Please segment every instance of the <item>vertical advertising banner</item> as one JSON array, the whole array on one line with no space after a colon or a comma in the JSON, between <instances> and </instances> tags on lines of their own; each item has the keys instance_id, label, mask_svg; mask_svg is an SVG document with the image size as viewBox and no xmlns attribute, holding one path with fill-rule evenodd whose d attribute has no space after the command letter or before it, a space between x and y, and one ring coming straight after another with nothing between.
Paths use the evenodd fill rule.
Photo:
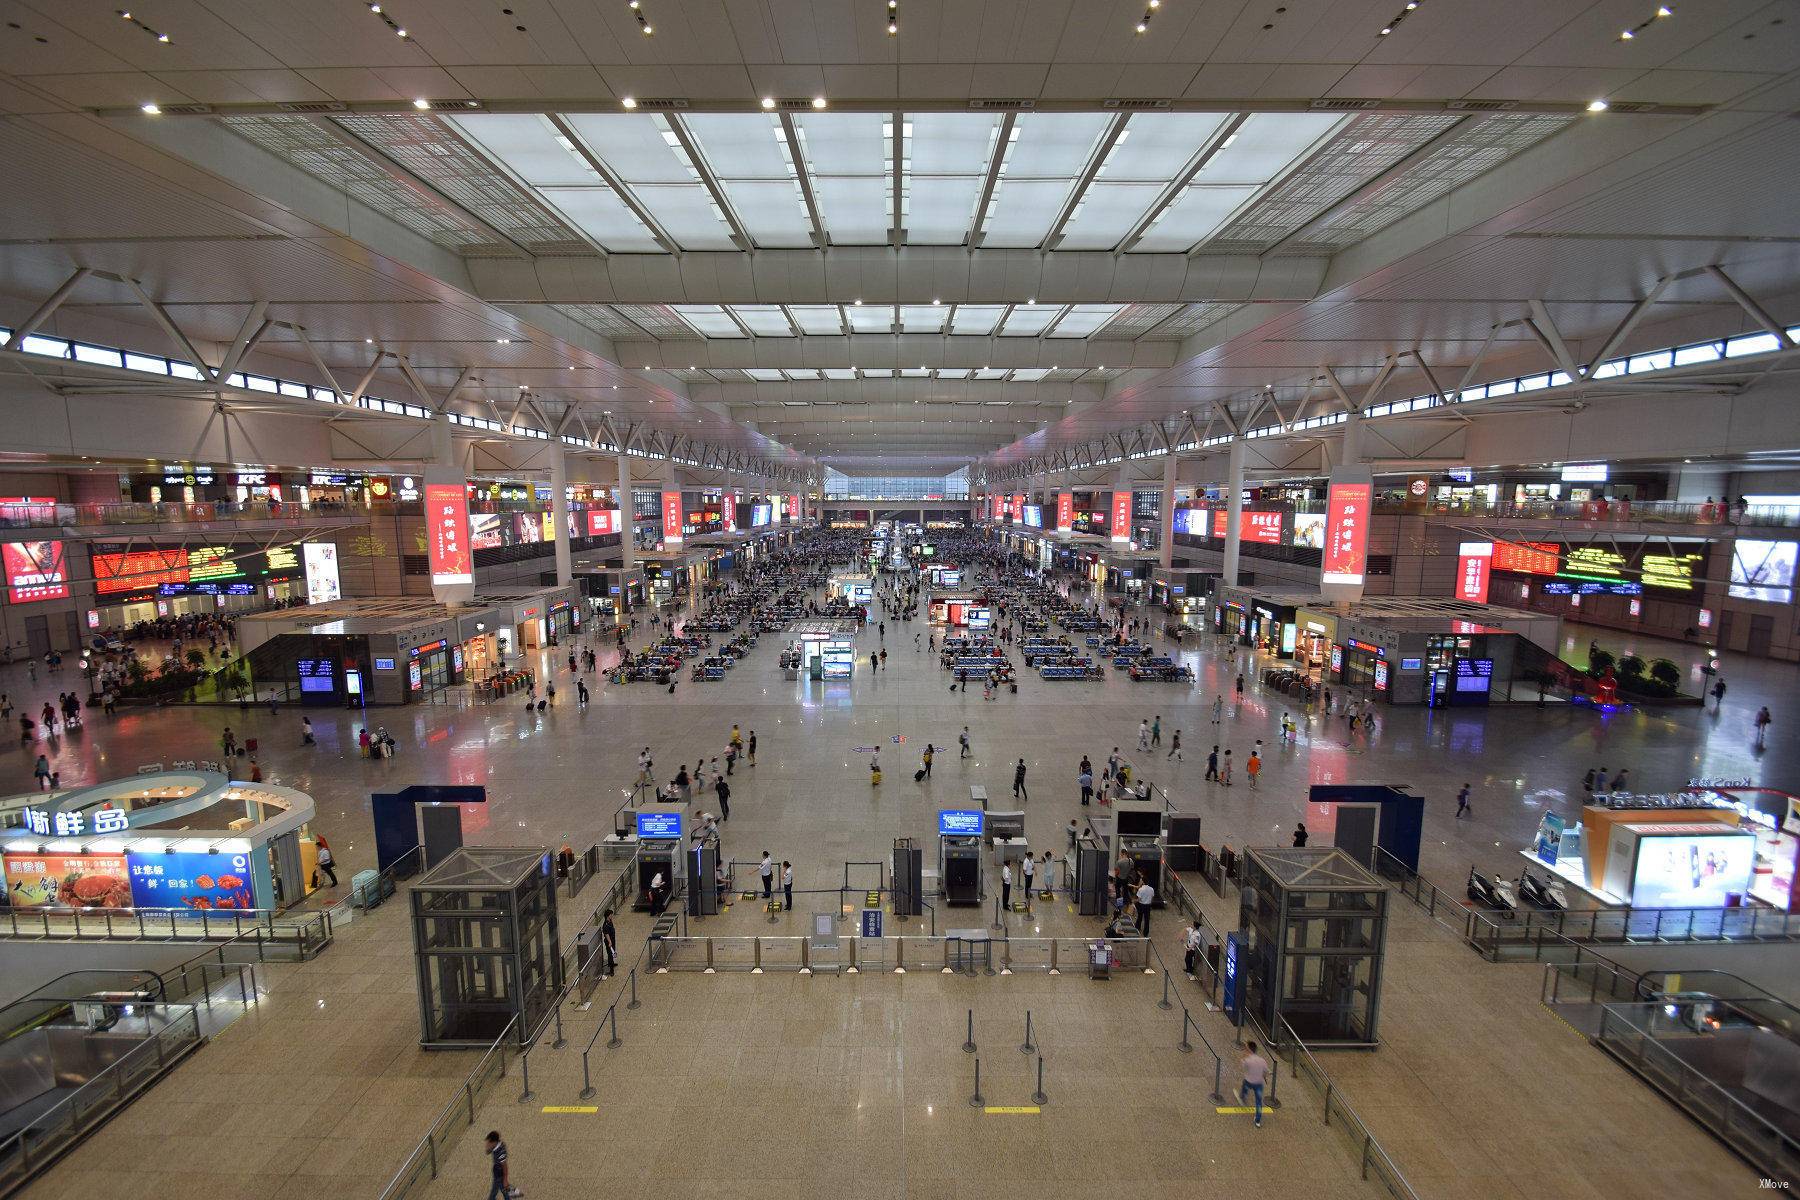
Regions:
<instances>
[{"instance_id":1,"label":"vertical advertising banner","mask_svg":"<svg viewBox=\"0 0 1800 1200\"><path fill-rule=\"evenodd\" d=\"M425 506L427 525L428 559L433 585L473 584L472 549L468 533L468 510L465 485L457 484L427 484L425 488Z\"/></svg>"},{"instance_id":2,"label":"vertical advertising banner","mask_svg":"<svg viewBox=\"0 0 1800 1200\"><path fill-rule=\"evenodd\" d=\"M1063 492L1057 494L1056 503L1056 529L1061 532L1069 532L1073 528L1074 506L1073 494L1069 492Z\"/></svg>"},{"instance_id":3,"label":"vertical advertising banner","mask_svg":"<svg viewBox=\"0 0 1800 1200\"><path fill-rule=\"evenodd\" d=\"M991 518L996 521L1000 519L1002 514L1003 501L1002 497L996 494L990 498L991 504Z\"/></svg>"},{"instance_id":4,"label":"vertical advertising banner","mask_svg":"<svg viewBox=\"0 0 1800 1200\"><path fill-rule=\"evenodd\" d=\"M1011 497L1011 517L1016 522L1022 521L1025 496L1021 494L1016 494Z\"/></svg>"},{"instance_id":5,"label":"vertical advertising banner","mask_svg":"<svg viewBox=\"0 0 1800 1200\"><path fill-rule=\"evenodd\" d=\"M722 496L722 510L724 531L730 532L738 528L737 517L737 503L735 495L730 492L725 492Z\"/></svg>"},{"instance_id":6,"label":"vertical advertising banner","mask_svg":"<svg viewBox=\"0 0 1800 1200\"><path fill-rule=\"evenodd\" d=\"M1464 599L1472 604L1487 604L1487 587L1494 562L1494 542L1464 542L1456 550L1456 599Z\"/></svg>"},{"instance_id":7,"label":"vertical advertising banner","mask_svg":"<svg viewBox=\"0 0 1800 1200\"><path fill-rule=\"evenodd\" d=\"M1132 508L1132 492L1128 490L1113 492L1110 513L1109 526L1112 542L1123 543L1130 541Z\"/></svg>"},{"instance_id":8,"label":"vertical advertising banner","mask_svg":"<svg viewBox=\"0 0 1800 1200\"><path fill-rule=\"evenodd\" d=\"M1494 547L1493 542L1466 542L1460 544L1458 572L1455 594L1457 598L1468 602L1485 604L1488 599L1491 569Z\"/></svg>"},{"instance_id":9,"label":"vertical advertising banner","mask_svg":"<svg viewBox=\"0 0 1800 1200\"><path fill-rule=\"evenodd\" d=\"M801 514L800 496L790 494L787 498L787 518L790 522L800 520Z\"/></svg>"},{"instance_id":10,"label":"vertical advertising banner","mask_svg":"<svg viewBox=\"0 0 1800 1200\"><path fill-rule=\"evenodd\" d=\"M314 604L335 601L342 598L341 582L336 544L328 542L306 542L302 546L308 602Z\"/></svg>"},{"instance_id":11,"label":"vertical advertising banner","mask_svg":"<svg viewBox=\"0 0 1800 1200\"><path fill-rule=\"evenodd\" d=\"M1372 506L1372 482L1365 480L1334 480L1328 488L1326 537L1322 563L1321 584L1360 589L1365 581L1370 517Z\"/></svg>"},{"instance_id":12,"label":"vertical advertising banner","mask_svg":"<svg viewBox=\"0 0 1800 1200\"><path fill-rule=\"evenodd\" d=\"M661 492L662 532L665 544L680 544L683 539L683 508L681 492L677 490Z\"/></svg>"}]
</instances>

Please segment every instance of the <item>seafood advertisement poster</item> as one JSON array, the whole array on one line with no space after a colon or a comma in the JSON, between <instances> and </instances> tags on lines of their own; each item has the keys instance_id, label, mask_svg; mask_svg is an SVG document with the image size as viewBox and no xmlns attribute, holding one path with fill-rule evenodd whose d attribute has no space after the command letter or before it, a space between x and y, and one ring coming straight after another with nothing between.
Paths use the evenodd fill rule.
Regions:
<instances>
[{"instance_id":1,"label":"seafood advertisement poster","mask_svg":"<svg viewBox=\"0 0 1800 1200\"><path fill-rule=\"evenodd\" d=\"M125 855L81 855L8 852L4 856L4 877L10 903L16 907L46 906L130 908L134 900Z\"/></svg>"},{"instance_id":2,"label":"seafood advertisement poster","mask_svg":"<svg viewBox=\"0 0 1800 1200\"><path fill-rule=\"evenodd\" d=\"M169 853L133 853L128 856L130 889L133 902L138 908L187 908L199 910L245 910L255 908L248 854L170 852Z\"/></svg>"}]
</instances>

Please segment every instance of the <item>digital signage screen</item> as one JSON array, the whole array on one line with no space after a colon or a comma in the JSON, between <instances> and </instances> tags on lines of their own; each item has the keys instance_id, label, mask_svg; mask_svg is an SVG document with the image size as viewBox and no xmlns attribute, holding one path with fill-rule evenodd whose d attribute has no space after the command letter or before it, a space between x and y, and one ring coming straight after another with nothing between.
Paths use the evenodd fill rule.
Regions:
<instances>
[{"instance_id":1,"label":"digital signage screen","mask_svg":"<svg viewBox=\"0 0 1800 1200\"><path fill-rule=\"evenodd\" d=\"M64 545L61 540L34 540L6 543L0 547L10 603L17 604L62 599L69 597Z\"/></svg>"},{"instance_id":2,"label":"digital signage screen","mask_svg":"<svg viewBox=\"0 0 1800 1200\"><path fill-rule=\"evenodd\" d=\"M1561 574L1567 577L1608 580L1623 578L1627 561L1624 555L1608 548L1595 546L1570 547L1565 557Z\"/></svg>"},{"instance_id":3,"label":"digital signage screen","mask_svg":"<svg viewBox=\"0 0 1800 1200\"><path fill-rule=\"evenodd\" d=\"M1683 552L1685 553L1659 554L1645 553L1640 560L1640 574L1643 585L1671 591L1693 591L1697 577L1702 575L1705 562L1705 552Z\"/></svg>"},{"instance_id":4,"label":"digital signage screen","mask_svg":"<svg viewBox=\"0 0 1800 1200\"><path fill-rule=\"evenodd\" d=\"M1312 514L1296 513L1293 517L1293 530L1290 543L1295 546L1322 550L1324 546L1326 519L1325 514Z\"/></svg>"},{"instance_id":5,"label":"digital signage screen","mask_svg":"<svg viewBox=\"0 0 1800 1200\"><path fill-rule=\"evenodd\" d=\"M1042 524L1042 506L1028 504L1021 507L1021 516L1022 522L1026 527L1041 528Z\"/></svg>"},{"instance_id":6,"label":"digital signage screen","mask_svg":"<svg viewBox=\"0 0 1800 1200\"><path fill-rule=\"evenodd\" d=\"M1557 543L1535 542L1519 542L1495 542L1492 570L1547 576L1554 576L1558 570L1560 547Z\"/></svg>"},{"instance_id":7,"label":"digital signage screen","mask_svg":"<svg viewBox=\"0 0 1800 1200\"><path fill-rule=\"evenodd\" d=\"M1646 834L1639 839L1631 902L1634 907L1663 908L1721 908L1729 903L1728 897L1745 895L1751 886L1757 837L1752 833L1695 833Z\"/></svg>"},{"instance_id":8,"label":"digital signage screen","mask_svg":"<svg viewBox=\"0 0 1800 1200\"><path fill-rule=\"evenodd\" d=\"M765 503L752 505L750 525L754 528L768 526L773 522L773 506Z\"/></svg>"},{"instance_id":9,"label":"digital signage screen","mask_svg":"<svg viewBox=\"0 0 1800 1200\"><path fill-rule=\"evenodd\" d=\"M438 585L473 584L472 546L470 542L467 497L464 485L426 483L424 504L427 529L428 564L433 583Z\"/></svg>"},{"instance_id":10,"label":"digital signage screen","mask_svg":"<svg viewBox=\"0 0 1800 1200\"><path fill-rule=\"evenodd\" d=\"M339 600L342 595L336 544L328 542L319 543L309 542L303 544L308 601L315 604Z\"/></svg>"},{"instance_id":11,"label":"digital signage screen","mask_svg":"<svg viewBox=\"0 0 1800 1200\"><path fill-rule=\"evenodd\" d=\"M1473 603L1486 603L1488 599L1491 561L1494 547L1492 542L1466 542L1460 544L1456 594L1458 599Z\"/></svg>"},{"instance_id":12,"label":"digital signage screen","mask_svg":"<svg viewBox=\"0 0 1800 1200\"><path fill-rule=\"evenodd\" d=\"M509 518L503 514L485 513L474 513L469 515L469 544L476 549L492 549L508 544L508 530L503 527L503 522L509 522Z\"/></svg>"},{"instance_id":13,"label":"digital signage screen","mask_svg":"<svg viewBox=\"0 0 1800 1200\"><path fill-rule=\"evenodd\" d=\"M981 836L984 830L985 811L977 809L970 810L939 810L939 835L962 836Z\"/></svg>"},{"instance_id":14,"label":"digital signage screen","mask_svg":"<svg viewBox=\"0 0 1800 1200\"><path fill-rule=\"evenodd\" d=\"M163 583L188 583L188 552L184 549L115 553L95 552L92 556L96 593L112 594L154 590Z\"/></svg>"},{"instance_id":15,"label":"digital signage screen","mask_svg":"<svg viewBox=\"0 0 1800 1200\"><path fill-rule=\"evenodd\" d=\"M1796 552L1800 544L1792 541L1769 541L1738 539L1734 544L1728 593L1732 598L1783 603L1792 600L1796 565Z\"/></svg>"},{"instance_id":16,"label":"digital signage screen","mask_svg":"<svg viewBox=\"0 0 1800 1200\"><path fill-rule=\"evenodd\" d=\"M219 581L241 578L244 573L236 558L233 548L228 546L191 547L188 551L188 581L195 582Z\"/></svg>"},{"instance_id":17,"label":"digital signage screen","mask_svg":"<svg viewBox=\"0 0 1800 1200\"><path fill-rule=\"evenodd\" d=\"M1331 483L1328 489L1326 538L1322 561L1321 582L1325 584L1362 585L1366 574L1369 522L1372 505L1372 484L1359 482Z\"/></svg>"},{"instance_id":18,"label":"digital signage screen","mask_svg":"<svg viewBox=\"0 0 1800 1200\"><path fill-rule=\"evenodd\" d=\"M680 543L683 539L683 513L682 494L678 491L663 491L661 495L662 527L663 539L665 543Z\"/></svg>"},{"instance_id":19,"label":"digital signage screen","mask_svg":"<svg viewBox=\"0 0 1800 1200\"><path fill-rule=\"evenodd\" d=\"M297 663L300 691L304 693L329 693L335 691L335 664L333 660L326 658L318 659L299 659Z\"/></svg>"},{"instance_id":20,"label":"digital signage screen","mask_svg":"<svg viewBox=\"0 0 1800 1200\"><path fill-rule=\"evenodd\" d=\"M71 906L128 908L133 905L126 856L122 854L69 854L8 851L4 856L4 876L8 898L12 907Z\"/></svg>"},{"instance_id":21,"label":"digital signage screen","mask_svg":"<svg viewBox=\"0 0 1800 1200\"><path fill-rule=\"evenodd\" d=\"M640 839L677 840L682 837L682 814L678 811L641 811L636 814L637 835Z\"/></svg>"}]
</instances>

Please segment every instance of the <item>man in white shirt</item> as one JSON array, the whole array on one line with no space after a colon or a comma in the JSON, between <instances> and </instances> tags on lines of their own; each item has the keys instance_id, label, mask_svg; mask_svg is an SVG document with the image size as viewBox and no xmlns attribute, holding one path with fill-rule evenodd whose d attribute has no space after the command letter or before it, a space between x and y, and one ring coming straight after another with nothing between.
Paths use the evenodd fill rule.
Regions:
<instances>
[{"instance_id":1,"label":"man in white shirt","mask_svg":"<svg viewBox=\"0 0 1800 1200\"><path fill-rule=\"evenodd\" d=\"M765 850L762 855L759 870L763 891L763 898L767 901L772 898L773 867L772 857L769 852Z\"/></svg>"},{"instance_id":2,"label":"man in white shirt","mask_svg":"<svg viewBox=\"0 0 1800 1200\"><path fill-rule=\"evenodd\" d=\"M1150 913L1155 894L1153 888L1146 881L1140 883L1135 895L1137 926L1141 936L1149 937Z\"/></svg>"},{"instance_id":3,"label":"man in white shirt","mask_svg":"<svg viewBox=\"0 0 1800 1200\"><path fill-rule=\"evenodd\" d=\"M1033 892L1033 883L1036 864L1032 855L1028 853L1023 857L1022 866L1024 893L1027 910L1030 910Z\"/></svg>"},{"instance_id":4,"label":"man in white shirt","mask_svg":"<svg viewBox=\"0 0 1800 1200\"><path fill-rule=\"evenodd\" d=\"M659 915L662 910L663 902L662 897L664 889L664 875L658 870L654 875L650 884L649 891L650 908L653 915Z\"/></svg>"},{"instance_id":5,"label":"man in white shirt","mask_svg":"<svg viewBox=\"0 0 1800 1200\"><path fill-rule=\"evenodd\" d=\"M1013 878L1010 862L1002 866L1002 911L1011 911L1010 896Z\"/></svg>"},{"instance_id":6,"label":"man in white shirt","mask_svg":"<svg viewBox=\"0 0 1800 1200\"><path fill-rule=\"evenodd\" d=\"M1197 916L1183 935L1184 957L1184 969L1190 980L1195 977L1195 960L1201 949L1200 921Z\"/></svg>"},{"instance_id":7,"label":"man in white shirt","mask_svg":"<svg viewBox=\"0 0 1800 1200\"><path fill-rule=\"evenodd\" d=\"M1257 1129L1262 1125L1263 1089L1269 1067L1268 1062L1257 1053L1257 1045L1254 1041L1246 1042L1245 1051L1241 1059L1242 1081L1238 1095L1241 1104L1247 1091L1253 1094L1255 1111L1254 1122Z\"/></svg>"}]
</instances>

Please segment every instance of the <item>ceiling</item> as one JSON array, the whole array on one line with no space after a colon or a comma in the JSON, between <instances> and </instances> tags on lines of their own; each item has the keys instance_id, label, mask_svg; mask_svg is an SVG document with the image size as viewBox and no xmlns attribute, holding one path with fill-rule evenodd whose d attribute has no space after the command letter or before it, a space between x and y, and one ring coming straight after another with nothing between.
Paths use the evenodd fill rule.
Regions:
<instances>
[{"instance_id":1,"label":"ceiling","mask_svg":"<svg viewBox=\"0 0 1800 1200\"><path fill-rule=\"evenodd\" d=\"M1659 277L1716 263L1767 295L1795 291L1799 227L1788 195L1800 158L1792 120L1800 25L1782 0L1719 0L1663 16L1641 1L1162 0L1140 34L1143 6L1123 0L902 0L893 37L884 0L487 0L312 0L159 0L130 10L15 0L0 7L0 149L25 185L0 196L0 322L17 322L79 264L137 279L195 339L228 345L258 300L272 318L302 326L325 367L399 395L409 384L379 351L403 355L421 380L480 414L525 389L546 416L643 425L762 455L889 474L1012 460L1273 389L1299 399L1330 364L1347 387L1373 379L1392 352L1414 351L1453 375L1479 355L1497 365L1543 350L1515 321L1539 298L1570 340L1603 337ZM162 337L123 287L90 280L54 318L60 332L140 346ZM1633 335L1746 321L1728 297L1671 288ZM278 330L256 348L261 370L318 383L308 347Z\"/></svg>"}]
</instances>

